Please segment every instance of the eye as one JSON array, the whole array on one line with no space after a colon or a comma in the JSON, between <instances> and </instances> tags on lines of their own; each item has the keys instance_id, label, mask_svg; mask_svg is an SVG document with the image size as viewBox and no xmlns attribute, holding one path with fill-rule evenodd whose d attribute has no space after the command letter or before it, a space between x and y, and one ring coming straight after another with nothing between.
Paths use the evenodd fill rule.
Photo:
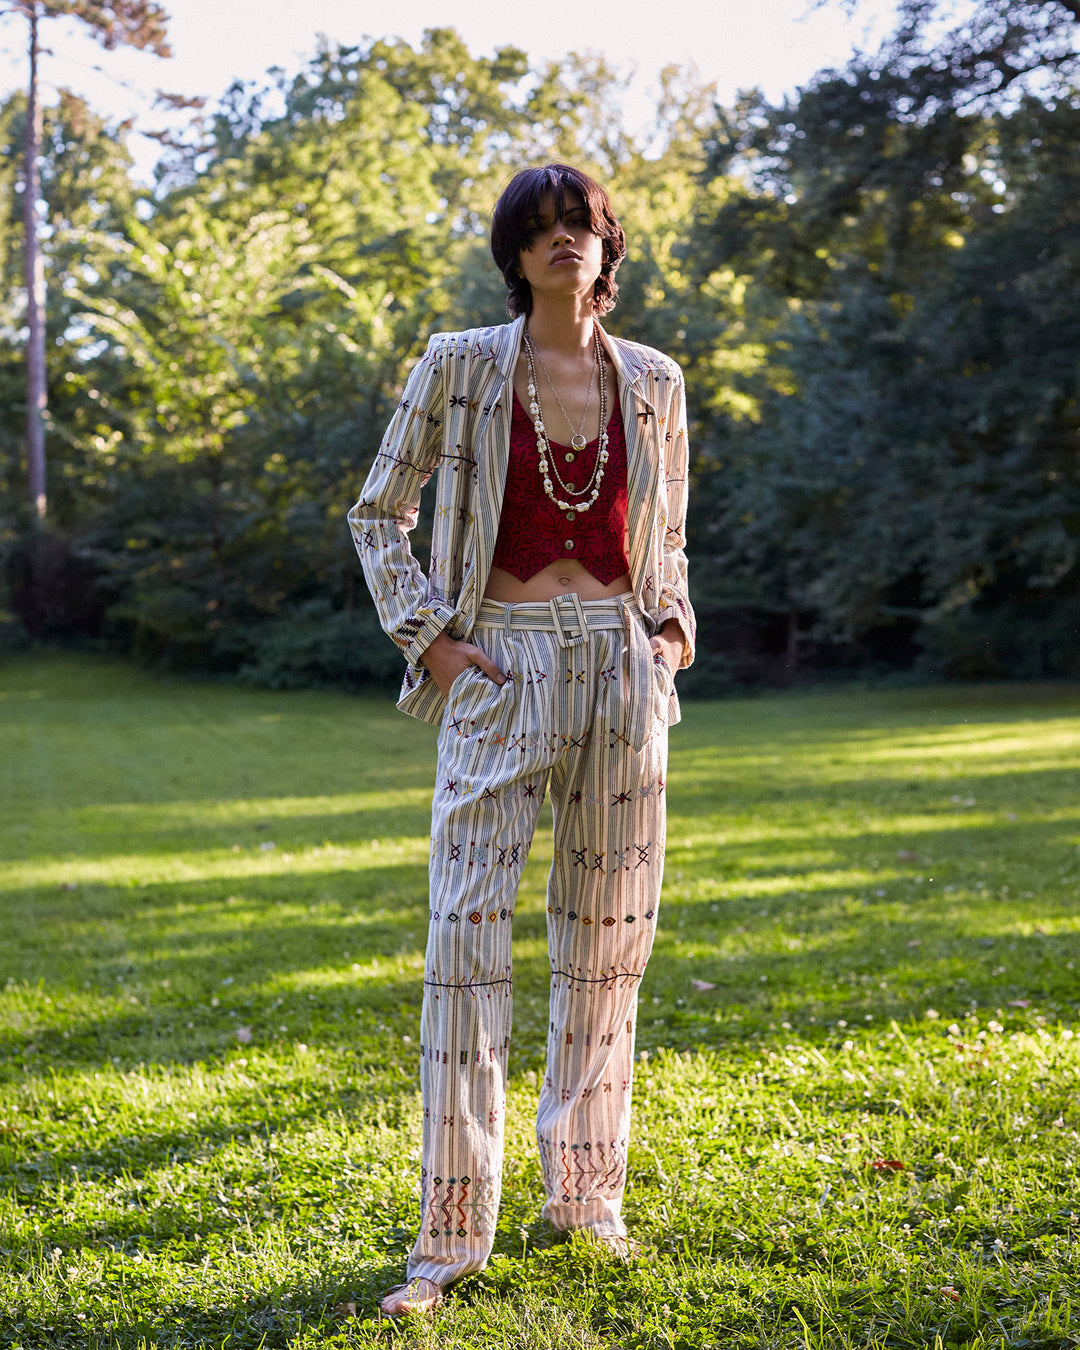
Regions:
<instances>
[{"instance_id":1,"label":"eye","mask_svg":"<svg viewBox=\"0 0 1080 1350\"><path fill-rule=\"evenodd\" d=\"M553 221L536 216L530 216L525 223L525 237L527 241L527 246L531 246L541 232L551 228Z\"/></svg>"}]
</instances>

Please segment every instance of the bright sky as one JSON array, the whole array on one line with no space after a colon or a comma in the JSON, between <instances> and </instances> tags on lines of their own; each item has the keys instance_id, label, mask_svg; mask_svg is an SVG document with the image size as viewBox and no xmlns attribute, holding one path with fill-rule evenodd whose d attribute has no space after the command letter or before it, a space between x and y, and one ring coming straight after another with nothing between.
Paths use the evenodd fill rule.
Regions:
<instances>
[{"instance_id":1,"label":"bright sky","mask_svg":"<svg viewBox=\"0 0 1080 1350\"><path fill-rule=\"evenodd\" d=\"M155 89L216 100L235 78L260 81L271 65L294 71L314 50L318 33L350 45L368 36L399 36L416 46L425 27L453 26L474 54L490 54L501 45L518 45L535 61L558 58L571 51L600 53L632 81L623 102L633 128L647 127L650 98L660 68L669 64L695 68L702 80L717 83L721 101L729 101L737 89L761 86L772 99L796 88L822 67L843 64L855 46L871 46L891 28L892 0L862 0L850 18L839 0L827 0L815 9L811 0L579 0L575 3L509 3L497 0L398 0L392 4L370 0L165 0L174 57L168 61L123 49L108 53L79 33L80 24L52 21L42 26L42 39L53 51L42 63L47 101L58 84L82 93L97 110L118 117L134 116L137 128L157 129L167 123L164 115L151 109ZM0 20L0 90L6 93L25 84L25 20L9 17ZM158 150L154 142L139 136L132 143L140 172L148 177Z\"/></svg>"}]
</instances>

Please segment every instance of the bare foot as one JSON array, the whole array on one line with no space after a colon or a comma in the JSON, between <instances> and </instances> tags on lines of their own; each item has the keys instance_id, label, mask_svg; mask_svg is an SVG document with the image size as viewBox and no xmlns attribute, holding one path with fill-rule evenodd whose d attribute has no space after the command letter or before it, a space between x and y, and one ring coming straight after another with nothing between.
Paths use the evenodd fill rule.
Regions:
<instances>
[{"instance_id":1,"label":"bare foot","mask_svg":"<svg viewBox=\"0 0 1080 1350\"><path fill-rule=\"evenodd\" d=\"M623 1262L629 1262L640 1255L640 1246L632 1237L610 1233L598 1232L588 1229L580 1230L587 1240L597 1244L610 1254L614 1258Z\"/></svg>"},{"instance_id":2,"label":"bare foot","mask_svg":"<svg viewBox=\"0 0 1080 1350\"><path fill-rule=\"evenodd\" d=\"M628 1236L604 1235L598 1239L617 1259L628 1262L636 1258L640 1253L639 1244L632 1238Z\"/></svg>"},{"instance_id":3,"label":"bare foot","mask_svg":"<svg viewBox=\"0 0 1080 1350\"><path fill-rule=\"evenodd\" d=\"M397 1317L410 1314L427 1314L434 1310L442 1301L442 1291L439 1285L429 1279L418 1277L389 1291L384 1297L379 1307L383 1314L390 1317Z\"/></svg>"}]
</instances>

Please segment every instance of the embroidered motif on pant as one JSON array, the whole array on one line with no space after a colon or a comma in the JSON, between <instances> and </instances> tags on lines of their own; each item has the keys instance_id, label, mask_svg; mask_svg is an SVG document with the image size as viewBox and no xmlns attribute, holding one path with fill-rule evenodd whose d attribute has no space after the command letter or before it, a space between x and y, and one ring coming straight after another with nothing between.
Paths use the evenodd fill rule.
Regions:
<instances>
[{"instance_id":1,"label":"embroidered motif on pant","mask_svg":"<svg viewBox=\"0 0 1080 1350\"><path fill-rule=\"evenodd\" d=\"M447 1284L483 1266L491 1249L500 1188L507 1057L512 1007L511 935L515 893L544 798L552 800L555 836L546 907L550 953L551 1032L536 1124L546 1193L543 1215L557 1228L594 1227L603 1232L625 1232L620 1215L629 1122L637 993L649 954L662 873L666 728L661 724L639 752L631 748L626 710L625 629L589 630L575 650L568 680L566 651L555 632L506 630L479 627L470 638L514 680L495 697L487 681L469 678L457 692L440 730L430 849L431 921L425 969L420 1066L424 1105L421 1224L406 1274Z\"/></svg>"},{"instance_id":2,"label":"embroidered motif on pant","mask_svg":"<svg viewBox=\"0 0 1080 1350\"><path fill-rule=\"evenodd\" d=\"M598 1193L620 1193L624 1184L626 1167L626 1142L585 1141L581 1143L541 1138L539 1144L545 1181L557 1192L564 1203L581 1202Z\"/></svg>"}]
</instances>

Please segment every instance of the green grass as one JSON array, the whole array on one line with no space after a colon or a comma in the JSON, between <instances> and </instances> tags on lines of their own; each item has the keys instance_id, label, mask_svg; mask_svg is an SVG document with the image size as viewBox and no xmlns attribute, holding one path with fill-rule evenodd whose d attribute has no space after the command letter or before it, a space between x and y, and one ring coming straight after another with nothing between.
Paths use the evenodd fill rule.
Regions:
<instances>
[{"instance_id":1,"label":"green grass","mask_svg":"<svg viewBox=\"0 0 1080 1350\"><path fill-rule=\"evenodd\" d=\"M1038 686L839 692L691 705L672 737L667 880L656 952L644 983L627 1217L645 1258L622 1268L578 1242L554 1244L537 1218L541 1185L531 1129L546 1026L543 838L533 851L516 916L516 1004L505 1193L494 1260L428 1324L396 1326L375 1320L377 1293L399 1278L415 1219L419 1132L416 1065L433 733L382 701L165 682L107 661L25 657L0 671L0 1345L5 1347L316 1346L631 1348L1064 1347L1080 1346L1080 906L1080 689Z\"/></svg>"}]
</instances>

